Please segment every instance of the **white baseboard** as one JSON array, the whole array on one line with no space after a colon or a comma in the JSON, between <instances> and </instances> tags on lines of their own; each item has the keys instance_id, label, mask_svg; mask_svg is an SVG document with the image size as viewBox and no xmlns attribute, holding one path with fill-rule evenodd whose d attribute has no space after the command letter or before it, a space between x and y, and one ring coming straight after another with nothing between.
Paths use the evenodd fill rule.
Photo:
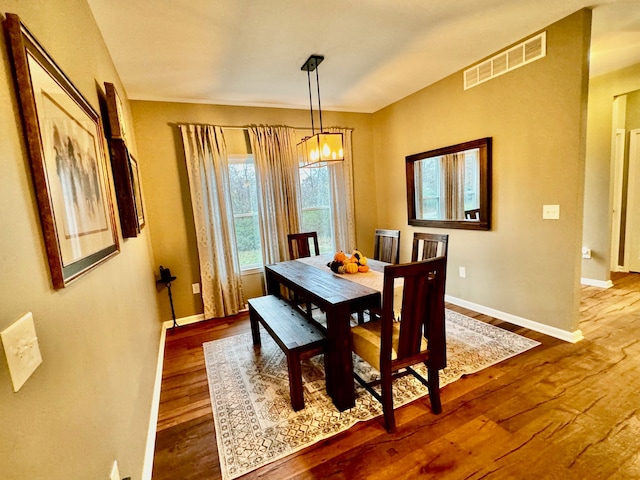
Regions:
<instances>
[{"instance_id":1,"label":"white baseboard","mask_svg":"<svg viewBox=\"0 0 640 480\"><path fill-rule=\"evenodd\" d=\"M162 375L166 337L167 323L171 326L173 322L169 321L164 323L161 330L156 371L149 424L143 469L142 480L152 480L152 472L155 448L155 441L157 430L157 425L159 409Z\"/></svg>"},{"instance_id":2,"label":"white baseboard","mask_svg":"<svg viewBox=\"0 0 640 480\"><path fill-rule=\"evenodd\" d=\"M456 305L468 308L479 313L485 314L504 321L547 335L572 343L576 343L584 338L580 329L573 332L566 331L521 317L478 304L454 297L446 295L445 300Z\"/></svg>"},{"instance_id":3,"label":"white baseboard","mask_svg":"<svg viewBox=\"0 0 640 480\"><path fill-rule=\"evenodd\" d=\"M585 278L581 278L581 284L584 285L597 287L602 288L609 288L613 287L613 282L610 280L598 280Z\"/></svg>"},{"instance_id":4,"label":"white baseboard","mask_svg":"<svg viewBox=\"0 0 640 480\"><path fill-rule=\"evenodd\" d=\"M205 320L204 314L191 315L193 316L184 317L176 319L177 326L182 326L199 322ZM165 329L170 328L174 325L172 320L168 320L163 323L163 326Z\"/></svg>"}]
</instances>

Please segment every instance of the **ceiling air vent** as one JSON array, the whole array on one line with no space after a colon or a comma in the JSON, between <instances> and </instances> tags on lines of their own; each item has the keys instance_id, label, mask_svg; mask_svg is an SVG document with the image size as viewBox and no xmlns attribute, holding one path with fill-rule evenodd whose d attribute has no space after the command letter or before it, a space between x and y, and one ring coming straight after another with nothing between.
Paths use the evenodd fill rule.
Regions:
<instances>
[{"instance_id":1,"label":"ceiling air vent","mask_svg":"<svg viewBox=\"0 0 640 480\"><path fill-rule=\"evenodd\" d=\"M512 48L478 64L464 71L464 90L468 89L517 68L541 58L546 55L546 31Z\"/></svg>"}]
</instances>

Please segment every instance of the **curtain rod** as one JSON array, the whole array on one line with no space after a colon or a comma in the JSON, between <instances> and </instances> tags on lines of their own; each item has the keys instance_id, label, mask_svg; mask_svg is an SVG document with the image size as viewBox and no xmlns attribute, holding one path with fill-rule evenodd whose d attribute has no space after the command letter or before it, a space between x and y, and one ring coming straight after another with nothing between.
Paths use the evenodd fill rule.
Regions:
<instances>
[{"instance_id":1,"label":"curtain rod","mask_svg":"<svg viewBox=\"0 0 640 480\"><path fill-rule=\"evenodd\" d=\"M210 124L200 123L195 123L179 122L177 123L170 123L170 125L183 126L192 125L211 126L215 126L219 127L223 129L234 130L246 130L254 126L263 126L261 125L235 126L214 125ZM267 125L270 126L283 127L292 128L298 130L312 130L311 127L301 127L285 125ZM350 130L354 130L353 128L345 127L328 127L331 128L345 128Z\"/></svg>"}]
</instances>

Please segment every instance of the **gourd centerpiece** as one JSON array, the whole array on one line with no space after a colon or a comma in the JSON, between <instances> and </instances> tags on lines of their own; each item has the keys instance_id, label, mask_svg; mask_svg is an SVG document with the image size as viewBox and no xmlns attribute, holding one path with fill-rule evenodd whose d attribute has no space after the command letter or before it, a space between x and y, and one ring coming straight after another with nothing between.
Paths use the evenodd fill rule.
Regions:
<instances>
[{"instance_id":1,"label":"gourd centerpiece","mask_svg":"<svg viewBox=\"0 0 640 480\"><path fill-rule=\"evenodd\" d=\"M343 251L341 251L336 253L333 260L326 265L335 273L342 274L346 273L349 274L354 274L359 272L364 273L370 270L367 264L367 257L357 250L354 250L349 258Z\"/></svg>"}]
</instances>

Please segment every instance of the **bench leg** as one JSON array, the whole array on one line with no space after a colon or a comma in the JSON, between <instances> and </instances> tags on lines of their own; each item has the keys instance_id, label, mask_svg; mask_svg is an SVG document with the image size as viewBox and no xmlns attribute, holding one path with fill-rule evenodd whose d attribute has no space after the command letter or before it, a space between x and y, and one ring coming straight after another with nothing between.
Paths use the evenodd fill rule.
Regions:
<instances>
[{"instance_id":1,"label":"bench leg","mask_svg":"<svg viewBox=\"0 0 640 480\"><path fill-rule=\"evenodd\" d=\"M300 355L292 352L286 356L287 358L291 403L293 410L298 411L304 408L303 388L302 384L301 365L301 360Z\"/></svg>"},{"instance_id":2,"label":"bench leg","mask_svg":"<svg viewBox=\"0 0 640 480\"><path fill-rule=\"evenodd\" d=\"M249 313L250 323L252 335L253 345L260 346L261 344L259 328L259 323L258 316L257 312L252 308L254 307L249 306Z\"/></svg>"}]
</instances>

